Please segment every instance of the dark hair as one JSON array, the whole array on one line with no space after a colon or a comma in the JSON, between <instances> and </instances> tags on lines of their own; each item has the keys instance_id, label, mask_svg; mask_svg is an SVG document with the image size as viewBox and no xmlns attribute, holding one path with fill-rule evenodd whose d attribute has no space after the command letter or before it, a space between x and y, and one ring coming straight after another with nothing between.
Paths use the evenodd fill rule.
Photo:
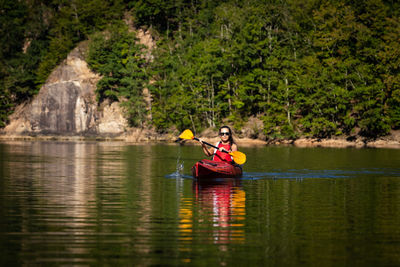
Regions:
<instances>
[{"instance_id":1,"label":"dark hair","mask_svg":"<svg viewBox=\"0 0 400 267\"><path fill-rule=\"evenodd\" d=\"M230 127L226 125L222 126L221 126L219 130L219 135L221 134L221 130L224 128L228 129L229 133L229 138L228 140L230 145L234 144L235 142L233 138L232 131Z\"/></svg>"}]
</instances>

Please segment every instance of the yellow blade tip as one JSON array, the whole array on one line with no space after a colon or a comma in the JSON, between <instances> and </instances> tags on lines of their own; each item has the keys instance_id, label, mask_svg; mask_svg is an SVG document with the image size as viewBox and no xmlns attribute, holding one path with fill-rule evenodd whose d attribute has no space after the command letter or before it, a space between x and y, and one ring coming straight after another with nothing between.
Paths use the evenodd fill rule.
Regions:
<instances>
[{"instance_id":1,"label":"yellow blade tip","mask_svg":"<svg viewBox=\"0 0 400 267\"><path fill-rule=\"evenodd\" d=\"M193 133L188 129L184 131L179 137L179 138L184 139L193 139L194 137Z\"/></svg>"}]
</instances>

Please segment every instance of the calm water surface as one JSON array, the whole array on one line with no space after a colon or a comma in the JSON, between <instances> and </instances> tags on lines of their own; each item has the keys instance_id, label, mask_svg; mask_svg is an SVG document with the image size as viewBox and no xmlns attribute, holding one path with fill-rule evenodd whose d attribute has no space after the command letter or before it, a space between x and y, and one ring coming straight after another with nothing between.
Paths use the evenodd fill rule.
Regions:
<instances>
[{"instance_id":1,"label":"calm water surface","mask_svg":"<svg viewBox=\"0 0 400 267\"><path fill-rule=\"evenodd\" d=\"M190 177L190 167L203 156L200 147L171 145L130 145L123 143L58 142L12 142L0 144L0 266L21 265L105 265L118 264L134 266L172 265L213 266L349 266L400 266L400 150L378 149L339 149L275 147L241 148L249 160L244 166L245 173L243 179L223 179L212 182L197 182Z\"/></svg>"}]
</instances>

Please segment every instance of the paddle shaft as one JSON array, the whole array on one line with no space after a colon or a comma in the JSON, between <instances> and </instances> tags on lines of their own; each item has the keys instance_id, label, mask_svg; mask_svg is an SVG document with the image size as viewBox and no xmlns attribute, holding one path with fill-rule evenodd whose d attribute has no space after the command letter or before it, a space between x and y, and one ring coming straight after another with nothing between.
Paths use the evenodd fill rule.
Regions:
<instances>
[{"instance_id":1,"label":"paddle shaft","mask_svg":"<svg viewBox=\"0 0 400 267\"><path fill-rule=\"evenodd\" d=\"M214 148L218 150L219 148L216 146L211 144L204 141L201 142L203 143ZM197 138L196 137L192 138L197 141L201 141ZM229 154L231 152L223 151L224 152Z\"/></svg>"}]
</instances>

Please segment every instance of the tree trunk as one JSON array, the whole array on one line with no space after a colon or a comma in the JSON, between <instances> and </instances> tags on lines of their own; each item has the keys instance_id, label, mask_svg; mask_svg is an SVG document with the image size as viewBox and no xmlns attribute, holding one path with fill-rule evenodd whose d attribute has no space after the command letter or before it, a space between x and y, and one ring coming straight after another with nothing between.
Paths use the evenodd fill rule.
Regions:
<instances>
[{"instance_id":1,"label":"tree trunk","mask_svg":"<svg viewBox=\"0 0 400 267\"><path fill-rule=\"evenodd\" d=\"M286 103L287 119L290 126L291 124L291 118L290 109L289 92L288 80L289 79L285 78L286 92Z\"/></svg>"}]
</instances>

